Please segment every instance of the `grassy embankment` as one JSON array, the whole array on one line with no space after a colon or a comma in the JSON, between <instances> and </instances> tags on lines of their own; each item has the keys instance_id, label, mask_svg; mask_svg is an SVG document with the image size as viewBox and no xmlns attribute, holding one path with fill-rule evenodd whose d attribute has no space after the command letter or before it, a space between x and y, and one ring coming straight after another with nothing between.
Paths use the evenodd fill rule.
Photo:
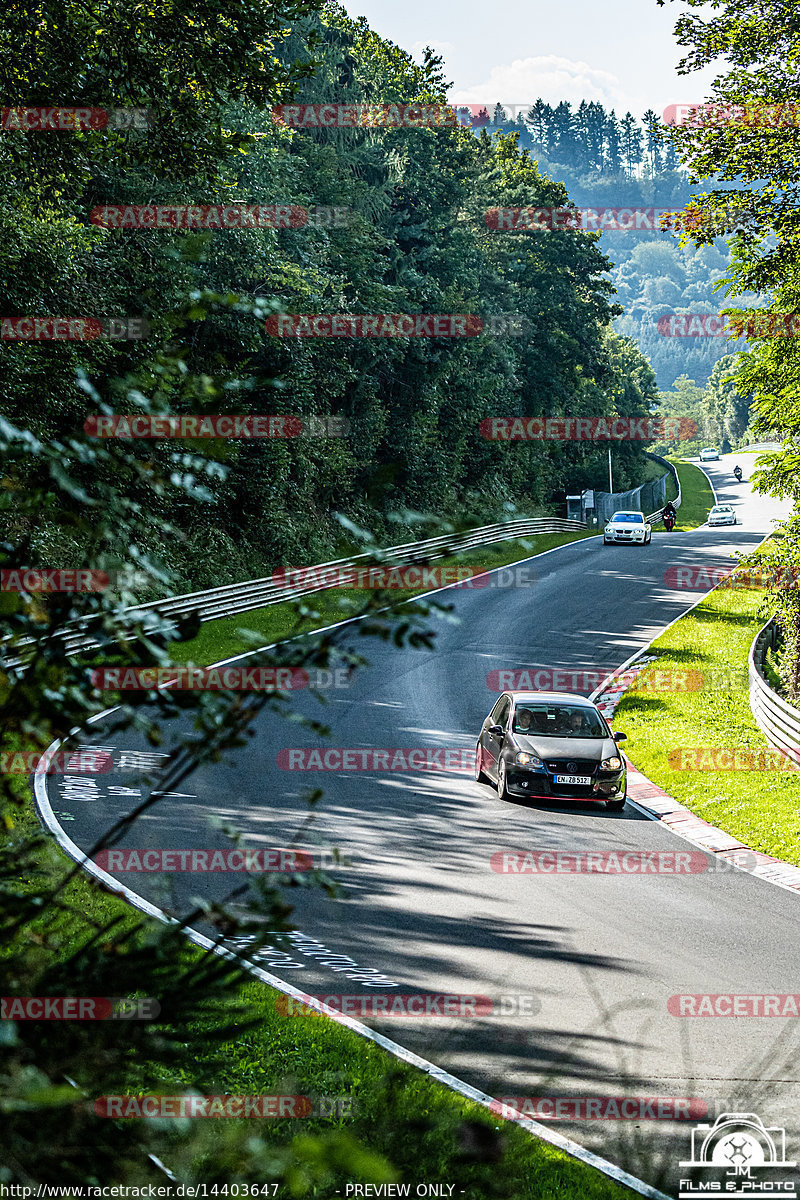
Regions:
<instances>
[{"instance_id":1,"label":"grassy embankment","mask_svg":"<svg viewBox=\"0 0 800 1200\"><path fill-rule=\"evenodd\" d=\"M747 675L749 649L756 634L766 619L763 588L736 586L736 579L747 580L746 570L732 575L730 584L718 587L700 604L654 641L648 652L657 655L657 661L643 672L637 687L626 692L614 716L629 737L625 747L635 765L654 782L698 815L754 849L800 866L800 773L770 767L774 759L758 754L769 746L753 717L748 698ZM718 771L710 754L700 754L691 770L678 769L677 751L696 749L741 751L739 768Z\"/></svg>"}]
</instances>

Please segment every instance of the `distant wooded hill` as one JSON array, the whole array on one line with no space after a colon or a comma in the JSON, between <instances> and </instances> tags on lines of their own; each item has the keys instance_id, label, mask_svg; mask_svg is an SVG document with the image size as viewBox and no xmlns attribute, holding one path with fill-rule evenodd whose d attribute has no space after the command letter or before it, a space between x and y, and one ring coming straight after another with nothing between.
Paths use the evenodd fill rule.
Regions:
<instances>
[{"instance_id":1,"label":"distant wooded hill","mask_svg":"<svg viewBox=\"0 0 800 1200\"><path fill-rule=\"evenodd\" d=\"M650 109L641 121L628 113L621 119L598 103L582 101L574 110L568 101L552 106L539 99L527 111L507 112L500 104L470 118L476 133L517 132L520 147L527 149L538 162L542 175L565 184L572 202L582 208L684 208L692 193L686 174L680 170L674 148L664 141L659 116ZM755 296L726 299L723 292L713 290L729 266L730 256L725 238L717 238L713 245L681 247L678 236L669 232L606 231L599 243L614 265L609 273L625 311L614 323L618 332L634 339L654 368L659 388L670 389L677 378L685 375L703 387L709 382L715 363L731 351L732 345L725 337L671 338L658 333L657 320L666 313L715 312L731 303L756 304Z\"/></svg>"}]
</instances>

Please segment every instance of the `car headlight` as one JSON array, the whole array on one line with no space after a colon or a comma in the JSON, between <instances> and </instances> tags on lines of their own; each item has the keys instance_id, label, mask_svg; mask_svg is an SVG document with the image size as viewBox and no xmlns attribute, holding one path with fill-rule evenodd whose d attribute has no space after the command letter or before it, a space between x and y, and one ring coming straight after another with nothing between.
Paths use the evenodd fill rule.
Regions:
<instances>
[{"instance_id":1,"label":"car headlight","mask_svg":"<svg viewBox=\"0 0 800 1200\"><path fill-rule=\"evenodd\" d=\"M622 762L619 756L613 756L601 761L600 766L601 770L619 770L622 766Z\"/></svg>"},{"instance_id":2,"label":"car headlight","mask_svg":"<svg viewBox=\"0 0 800 1200\"><path fill-rule=\"evenodd\" d=\"M541 768L544 765L541 759L534 755L524 752L518 752L515 757L515 762L520 765L527 766L532 766Z\"/></svg>"}]
</instances>

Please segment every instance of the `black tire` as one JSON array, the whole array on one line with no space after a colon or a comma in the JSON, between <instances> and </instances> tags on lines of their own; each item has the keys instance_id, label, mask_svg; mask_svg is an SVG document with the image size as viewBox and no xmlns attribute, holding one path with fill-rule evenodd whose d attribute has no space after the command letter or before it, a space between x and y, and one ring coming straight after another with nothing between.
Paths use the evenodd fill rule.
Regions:
<instances>
[{"instance_id":1,"label":"black tire","mask_svg":"<svg viewBox=\"0 0 800 1200\"><path fill-rule=\"evenodd\" d=\"M610 811L621 811L624 809L626 801L626 795L621 798L618 798L606 801L606 808Z\"/></svg>"},{"instance_id":2,"label":"black tire","mask_svg":"<svg viewBox=\"0 0 800 1200\"><path fill-rule=\"evenodd\" d=\"M487 783L490 782L479 764L482 762L481 749L480 743L477 744L476 751L476 758L474 776L476 783Z\"/></svg>"},{"instance_id":3,"label":"black tire","mask_svg":"<svg viewBox=\"0 0 800 1200\"><path fill-rule=\"evenodd\" d=\"M651 541L652 537L652 533L648 534L644 542L644 545L649 545Z\"/></svg>"},{"instance_id":4,"label":"black tire","mask_svg":"<svg viewBox=\"0 0 800 1200\"><path fill-rule=\"evenodd\" d=\"M501 757L498 761L498 773L497 788L498 798L503 801L509 800L510 796L507 788L506 769L505 760Z\"/></svg>"}]
</instances>

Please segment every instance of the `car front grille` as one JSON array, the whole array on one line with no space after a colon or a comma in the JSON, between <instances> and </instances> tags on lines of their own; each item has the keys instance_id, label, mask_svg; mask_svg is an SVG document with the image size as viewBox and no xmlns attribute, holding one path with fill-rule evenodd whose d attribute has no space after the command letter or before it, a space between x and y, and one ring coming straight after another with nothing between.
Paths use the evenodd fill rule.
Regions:
<instances>
[{"instance_id":1,"label":"car front grille","mask_svg":"<svg viewBox=\"0 0 800 1200\"><path fill-rule=\"evenodd\" d=\"M578 775L589 776L593 774L598 766L598 762L589 760L570 759L566 760L548 760L546 763L547 768L552 774L567 775Z\"/></svg>"}]
</instances>

